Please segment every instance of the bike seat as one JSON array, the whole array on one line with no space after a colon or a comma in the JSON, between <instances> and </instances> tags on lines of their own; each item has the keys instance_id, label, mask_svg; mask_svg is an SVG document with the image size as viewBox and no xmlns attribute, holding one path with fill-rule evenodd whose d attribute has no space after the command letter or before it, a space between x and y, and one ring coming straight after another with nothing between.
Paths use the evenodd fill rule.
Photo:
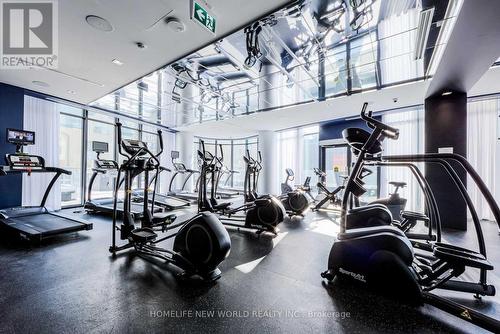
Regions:
<instances>
[{"instance_id":1,"label":"bike seat","mask_svg":"<svg viewBox=\"0 0 500 334\"><path fill-rule=\"evenodd\" d=\"M389 184L394 186L397 187L403 188L408 184L405 182L398 182L392 181L390 182L389 183Z\"/></svg>"},{"instance_id":2,"label":"bike seat","mask_svg":"<svg viewBox=\"0 0 500 334\"><path fill-rule=\"evenodd\" d=\"M416 212L408 211L401 211L400 216L404 219L406 219L414 221L420 221L427 222L431 219L424 214Z\"/></svg>"},{"instance_id":3,"label":"bike seat","mask_svg":"<svg viewBox=\"0 0 500 334\"><path fill-rule=\"evenodd\" d=\"M157 238L157 234L150 228L137 228L139 229L135 229L131 232L130 236L134 242L140 243L144 243L153 241Z\"/></svg>"}]
</instances>

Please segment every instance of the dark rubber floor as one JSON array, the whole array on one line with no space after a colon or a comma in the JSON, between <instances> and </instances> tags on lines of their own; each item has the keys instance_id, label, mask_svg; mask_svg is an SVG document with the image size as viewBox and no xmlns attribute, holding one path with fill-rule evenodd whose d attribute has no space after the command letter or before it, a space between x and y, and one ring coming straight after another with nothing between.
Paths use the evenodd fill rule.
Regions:
<instances>
[{"instance_id":1,"label":"dark rubber floor","mask_svg":"<svg viewBox=\"0 0 500 334\"><path fill-rule=\"evenodd\" d=\"M0 333L286 333L481 333L480 329L430 306L415 308L407 307L347 284L336 282L331 287L325 287L319 274L325 269L328 255L337 226L334 218L321 213L309 213L304 220L288 220L280 226L280 234L275 237L234 230L230 233L232 241L231 255L221 266L223 277L212 286L197 282L177 281L167 266L155 264L126 252L113 259L108 252L111 230L110 219L80 212L75 214L94 222L94 230L76 233L46 241L41 247L30 249L4 238L0 244ZM480 309L492 316L500 317L499 297L484 298L482 302L475 301L471 295L461 295L459 300ZM484 222L485 232L490 253L496 266L500 267L500 238L494 223ZM449 235L450 242L466 245L474 241L474 235L456 232ZM498 276L492 276L493 283L500 287Z\"/></svg>"}]
</instances>

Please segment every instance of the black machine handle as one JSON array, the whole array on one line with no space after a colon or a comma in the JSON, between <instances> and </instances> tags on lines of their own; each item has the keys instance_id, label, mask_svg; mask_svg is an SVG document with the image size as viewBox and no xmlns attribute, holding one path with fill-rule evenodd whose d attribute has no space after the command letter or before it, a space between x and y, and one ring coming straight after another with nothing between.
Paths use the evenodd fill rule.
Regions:
<instances>
[{"instance_id":1,"label":"black machine handle","mask_svg":"<svg viewBox=\"0 0 500 334\"><path fill-rule=\"evenodd\" d=\"M156 155L156 157L158 157L162 154L164 149L164 145L162 133L161 129L158 129L157 132L159 138L159 142L160 150Z\"/></svg>"},{"instance_id":2,"label":"black machine handle","mask_svg":"<svg viewBox=\"0 0 500 334\"><path fill-rule=\"evenodd\" d=\"M219 144L219 148L221 153L221 161L223 161L224 157L223 149L222 144Z\"/></svg>"},{"instance_id":3,"label":"black machine handle","mask_svg":"<svg viewBox=\"0 0 500 334\"><path fill-rule=\"evenodd\" d=\"M376 128L382 130L383 135L387 137L395 140L398 139L399 135L399 130L395 128L383 123L372 117L372 113L370 110L367 114L366 110L368 106L368 102L365 102L362 109L361 114L361 118L368 123L368 126L372 128Z\"/></svg>"},{"instance_id":4,"label":"black machine handle","mask_svg":"<svg viewBox=\"0 0 500 334\"><path fill-rule=\"evenodd\" d=\"M121 144L122 140L122 123L120 122L116 122L117 130L117 134L118 150L120 154L124 156L129 157L128 155L123 152Z\"/></svg>"},{"instance_id":5,"label":"black machine handle","mask_svg":"<svg viewBox=\"0 0 500 334\"><path fill-rule=\"evenodd\" d=\"M202 151L204 155L206 151L205 146L204 140L200 139L200 144L202 147Z\"/></svg>"},{"instance_id":6,"label":"black machine handle","mask_svg":"<svg viewBox=\"0 0 500 334\"><path fill-rule=\"evenodd\" d=\"M61 168L55 167L45 167L45 168L48 172L61 173L59 174L71 175L72 173L72 172Z\"/></svg>"}]
</instances>

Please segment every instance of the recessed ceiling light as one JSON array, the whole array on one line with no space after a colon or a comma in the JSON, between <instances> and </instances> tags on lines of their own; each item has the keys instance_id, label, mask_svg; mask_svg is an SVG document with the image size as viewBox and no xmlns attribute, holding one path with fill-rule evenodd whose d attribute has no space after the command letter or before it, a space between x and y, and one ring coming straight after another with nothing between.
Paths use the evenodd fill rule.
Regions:
<instances>
[{"instance_id":1,"label":"recessed ceiling light","mask_svg":"<svg viewBox=\"0 0 500 334\"><path fill-rule=\"evenodd\" d=\"M170 17L165 20L168 28L175 32L179 32L178 33L186 31L185 30L185 25L180 19L172 17Z\"/></svg>"},{"instance_id":2,"label":"recessed ceiling light","mask_svg":"<svg viewBox=\"0 0 500 334\"><path fill-rule=\"evenodd\" d=\"M88 24L94 28L98 30L106 32L110 32L114 29L110 22L103 18L95 15L87 15L85 19Z\"/></svg>"},{"instance_id":3,"label":"recessed ceiling light","mask_svg":"<svg viewBox=\"0 0 500 334\"><path fill-rule=\"evenodd\" d=\"M117 59L113 59L112 62L114 64L119 66L123 65L123 61L122 63L121 61Z\"/></svg>"},{"instance_id":4,"label":"recessed ceiling light","mask_svg":"<svg viewBox=\"0 0 500 334\"><path fill-rule=\"evenodd\" d=\"M442 95L443 96L451 95L452 93L452 91L445 91L447 92L443 92Z\"/></svg>"},{"instance_id":5,"label":"recessed ceiling light","mask_svg":"<svg viewBox=\"0 0 500 334\"><path fill-rule=\"evenodd\" d=\"M73 90L67 90L67 93L71 94L75 94L76 92Z\"/></svg>"},{"instance_id":6,"label":"recessed ceiling light","mask_svg":"<svg viewBox=\"0 0 500 334\"><path fill-rule=\"evenodd\" d=\"M42 81L38 81L36 80L31 82L33 83L33 84L40 87L48 87L51 86L47 83Z\"/></svg>"}]
</instances>

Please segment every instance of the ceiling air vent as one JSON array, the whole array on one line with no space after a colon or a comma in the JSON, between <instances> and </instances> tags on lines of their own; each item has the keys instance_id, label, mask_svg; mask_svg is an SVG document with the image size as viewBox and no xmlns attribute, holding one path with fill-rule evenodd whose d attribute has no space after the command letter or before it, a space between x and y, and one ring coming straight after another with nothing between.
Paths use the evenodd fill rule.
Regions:
<instances>
[{"instance_id":1,"label":"ceiling air vent","mask_svg":"<svg viewBox=\"0 0 500 334\"><path fill-rule=\"evenodd\" d=\"M419 60L423 58L429 35L429 33L432 22L434 11L434 7L427 9L420 12L419 22L417 32L417 36L414 57L415 60Z\"/></svg>"}]
</instances>

